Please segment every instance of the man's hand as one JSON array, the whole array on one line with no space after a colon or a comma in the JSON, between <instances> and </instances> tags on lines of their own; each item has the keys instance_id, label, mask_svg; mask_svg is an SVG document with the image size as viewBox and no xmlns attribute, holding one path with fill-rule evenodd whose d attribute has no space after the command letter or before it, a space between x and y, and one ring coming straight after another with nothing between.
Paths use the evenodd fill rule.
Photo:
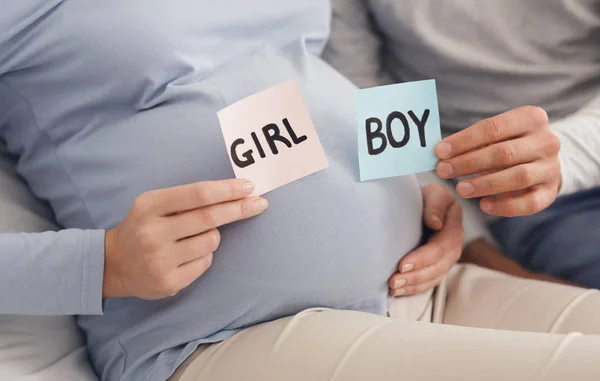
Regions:
<instances>
[{"instance_id":1,"label":"man's hand","mask_svg":"<svg viewBox=\"0 0 600 381\"><path fill-rule=\"evenodd\" d=\"M561 182L560 166L558 156L560 145L559 139L549 130L547 113L539 107L527 106L512 110L497 116L479 122L441 141L435 148L435 154L441 161L437 164L436 173L442 178L447 179L478 174L478 177L463 180L458 183L456 189L460 197L467 198L485 197L480 201L480 206L483 211L490 214L507 217L529 215L548 207L556 198Z\"/></svg>"},{"instance_id":2,"label":"man's hand","mask_svg":"<svg viewBox=\"0 0 600 381\"><path fill-rule=\"evenodd\" d=\"M254 188L253 184L245 180L233 180L203 182L147 192L139 196L134 202L131 210L123 222L115 228L106 232L105 245L105 265L103 291L103 297L137 297L145 299L158 299L174 295L202 275L211 265L214 251L218 248L220 241L219 226L258 215L267 208L267 201L259 197L248 198Z\"/></svg>"},{"instance_id":3,"label":"man's hand","mask_svg":"<svg viewBox=\"0 0 600 381\"><path fill-rule=\"evenodd\" d=\"M424 223L436 232L427 243L404 257L399 263L398 272L389 279L390 294L394 296L404 296L422 293L438 285L449 270L459 260L462 250L464 233L462 223L462 210L458 201L450 191L440 184L432 184L423 188L424 212Z\"/></svg>"}]
</instances>

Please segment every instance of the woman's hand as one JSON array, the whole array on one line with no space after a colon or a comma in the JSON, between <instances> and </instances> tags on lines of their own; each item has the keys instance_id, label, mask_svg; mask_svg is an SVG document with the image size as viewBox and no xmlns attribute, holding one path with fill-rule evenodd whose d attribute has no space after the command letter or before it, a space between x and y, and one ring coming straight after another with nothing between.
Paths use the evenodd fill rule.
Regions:
<instances>
[{"instance_id":1,"label":"woman's hand","mask_svg":"<svg viewBox=\"0 0 600 381\"><path fill-rule=\"evenodd\" d=\"M145 299L158 299L174 295L202 275L211 265L214 251L218 248L220 241L219 226L258 215L267 208L267 201L259 197L248 197L254 189L254 185L246 180L233 179L224 181L204 182L146 192L136 199L128 215L120 225L106 233L105 244L105 265L103 291L103 297L137 297Z\"/></svg>"},{"instance_id":2,"label":"woman's hand","mask_svg":"<svg viewBox=\"0 0 600 381\"><path fill-rule=\"evenodd\" d=\"M560 147L559 139L549 130L547 113L539 107L527 106L512 110L497 116L479 122L441 141L435 148L435 154L441 161L437 164L436 171L439 176L446 179L478 174L478 177L463 180L458 183L456 189L460 197L467 198L485 197L480 201L480 208L486 213L506 217L529 215L548 207L555 200L561 184L561 176L558 155Z\"/></svg>"},{"instance_id":3,"label":"woman's hand","mask_svg":"<svg viewBox=\"0 0 600 381\"><path fill-rule=\"evenodd\" d=\"M452 266L458 261L462 252L464 233L462 223L462 210L458 201L450 191L441 184L431 184L422 189L424 204L424 223L435 232L427 243L404 257L399 264L399 272L393 275L389 280L390 294L394 296L404 296L418 294L437 286Z\"/></svg>"}]
</instances>

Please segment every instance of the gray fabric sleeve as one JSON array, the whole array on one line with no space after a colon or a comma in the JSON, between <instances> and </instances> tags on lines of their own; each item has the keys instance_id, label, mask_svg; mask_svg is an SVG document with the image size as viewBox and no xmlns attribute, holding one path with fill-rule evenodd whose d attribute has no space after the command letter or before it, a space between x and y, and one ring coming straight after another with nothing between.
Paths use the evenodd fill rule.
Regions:
<instances>
[{"instance_id":1,"label":"gray fabric sleeve","mask_svg":"<svg viewBox=\"0 0 600 381\"><path fill-rule=\"evenodd\" d=\"M562 177L562 186L559 194L564 195L591 188L600 185L600 95L577 112L566 118L553 122L550 126L552 130L559 138L561 142L561 149L559 155Z\"/></svg>"},{"instance_id":2,"label":"gray fabric sleeve","mask_svg":"<svg viewBox=\"0 0 600 381\"><path fill-rule=\"evenodd\" d=\"M104 230L64 230L56 232L57 227L52 223L52 214L49 208L34 197L16 174L13 161L9 158L0 141L0 314L45 315L102 314L102 288L104 268ZM34 232L47 231L43 233Z\"/></svg>"},{"instance_id":3,"label":"gray fabric sleeve","mask_svg":"<svg viewBox=\"0 0 600 381\"><path fill-rule=\"evenodd\" d=\"M332 16L330 37L327 45L323 53L323 59L360 88L371 87L394 83L384 68L381 54L382 40L373 21L365 0L332 0Z\"/></svg>"},{"instance_id":4,"label":"gray fabric sleeve","mask_svg":"<svg viewBox=\"0 0 600 381\"><path fill-rule=\"evenodd\" d=\"M0 314L39 315L85 315L102 313L102 288L104 257L104 232L100 230L64 230L57 232L31 233L0 233Z\"/></svg>"}]
</instances>

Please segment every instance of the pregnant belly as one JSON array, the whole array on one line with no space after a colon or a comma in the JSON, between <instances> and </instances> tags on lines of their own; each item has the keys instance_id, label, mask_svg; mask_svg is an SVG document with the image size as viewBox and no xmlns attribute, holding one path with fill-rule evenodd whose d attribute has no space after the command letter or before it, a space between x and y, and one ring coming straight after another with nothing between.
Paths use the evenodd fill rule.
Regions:
<instances>
[{"instance_id":1,"label":"pregnant belly","mask_svg":"<svg viewBox=\"0 0 600 381\"><path fill-rule=\"evenodd\" d=\"M88 327L89 342L106 343L107 338L118 336L123 345L149 340L156 335L156 340L172 348L196 340L213 337L219 333L290 315L311 307L325 307L383 313L387 307L387 279L395 271L399 259L418 244L421 234L421 205L420 190L414 178L406 177L375 182L358 183L334 162L330 168L267 194L270 206L266 213L256 218L221 228L222 244L215 254L212 268L189 287L174 297L156 301L133 299L110 300L105 303L105 317L88 317L81 321L83 328Z\"/></svg>"},{"instance_id":2,"label":"pregnant belly","mask_svg":"<svg viewBox=\"0 0 600 381\"><path fill-rule=\"evenodd\" d=\"M267 194L270 205L269 210L257 218L223 227L221 245L214 255L213 266L199 279L174 297L151 302L134 298L106 300L104 316L79 317L79 323L86 333L91 356L97 368L110 372L126 369L133 374L143 367L155 366L173 367L173 359L185 358L200 343L220 341L248 326L295 314L307 308L320 307L355 310L379 314L384 313L388 306L387 280L397 267L398 260L418 244L421 236L421 192L414 178L406 177L375 182L358 183L333 162L330 168Z\"/></svg>"},{"instance_id":3,"label":"pregnant belly","mask_svg":"<svg viewBox=\"0 0 600 381\"><path fill-rule=\"evenodd\" d=\"M156 301L147 301L134 298L106 300L104 317L80 317L79 323L86 332L91 354L99 369L115 359L116 351L132 370L141 363L199 342L217 341L244 327L290 315L311 307L325 307L383 313L388 306L387 281L401 258L418 244L421 236L422 205L419 186L413 176L359 183L356 159L356 144L351 111L351 97L342 99L324 94L308 105L330 164L329 168L268 193L269 209L258 217L219 228L222 238L211 268L199 279L174 297ZM64 151L80 158L77 168L69 168L96 226L108 228L118 224L124 217L135 196L147 190L204 180L234 177L213 110L199 108L194 101L139 113L127 123L102 130L87 144L84 138L75 145L64 147ZM128 147L108 156L93 140L101 140L109 147ZM176 133L172 132L171 124L159 120L178 121ZM83 169L94 168L93 176Z\"/></svg>"},{"instance_id":4,"label":"pregnant belly","mask_svg":"<svg viewBox=\"0 0 600 381\"><path fill-rule=\"evenodd\" d=\"M329 169L267 195L271 206L266 213L254 219L221 229L224 243L216 253L213 268L195 286L198 293L210 292L231 301L237 308L239 316L231 316L232 328L296 313L303 309L316 306L357 309L380 313L387 307L387 279L394 271L400 258L416 246L420 238L421 208L419 190L412 177L377 183L357 183L334 164Z\"/></svg>"}]
</instances>

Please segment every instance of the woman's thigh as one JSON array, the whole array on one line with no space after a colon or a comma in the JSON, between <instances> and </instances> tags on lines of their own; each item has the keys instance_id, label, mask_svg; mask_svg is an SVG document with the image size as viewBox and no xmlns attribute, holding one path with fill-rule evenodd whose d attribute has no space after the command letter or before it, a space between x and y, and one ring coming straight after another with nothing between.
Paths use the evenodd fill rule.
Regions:
<instances>
[{"instance_id":1,"label":"woman's thigh","mask_svg":"<svg viewBox=\"0 0 600 381\"><path fill-rule=\"evenodd\" d=\"M516 331L559 333L569 333L574 331L589 334L600 334L600 291L514 277L501 273L472 265L456 265L436 292L435 297L437 312L441 317L439 321L445 324Z\"/></svg>"},{"instance_id":2,"label":"woman's thigh","mask_svg":"<svg viewBox=\"0 0 600 381\"><path fill-rule=\"evenodd\" d=\"M301 381L408 380L412 381L447 380L556 380L575 379L579 381L596 380L600 370L600 336L575 334L567 335L518 332L462 327L401 320L359 312L326 310L308 310L297 315L252 327L221 343L202 347L180 369L173 379L179 381Z\"/></svg>"}]
</instances>

